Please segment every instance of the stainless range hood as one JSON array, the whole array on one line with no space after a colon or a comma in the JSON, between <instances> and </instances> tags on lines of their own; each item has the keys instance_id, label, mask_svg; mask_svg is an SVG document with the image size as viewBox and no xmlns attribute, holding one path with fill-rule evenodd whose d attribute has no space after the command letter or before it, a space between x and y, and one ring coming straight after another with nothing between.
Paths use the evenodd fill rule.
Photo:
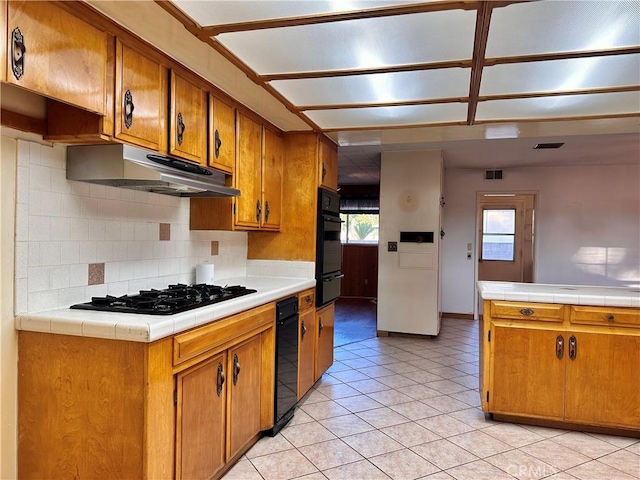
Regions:
<instances>
[{"instance_id":1,"label":"stainless range hood","mask_svg":"<svg viewBox=\"0 0 640 480\"><path fill-rule=\"evenodd\" d=\"M204 167L195 163L160 155L141 148L120 144L110 145L74 146L67 147L67 179L182 197L221 197L240 196L240 191L225 185L225 174L216 170Z\"/></svg>"}]
</instances>

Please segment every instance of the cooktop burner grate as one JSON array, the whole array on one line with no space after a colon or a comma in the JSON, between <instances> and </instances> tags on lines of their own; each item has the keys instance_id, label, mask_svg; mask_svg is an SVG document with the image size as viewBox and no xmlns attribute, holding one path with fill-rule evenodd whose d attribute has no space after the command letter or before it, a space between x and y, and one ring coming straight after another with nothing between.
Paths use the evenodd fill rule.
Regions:
<instances>
[{"instance_id":1,"label":"cooktop burner grate","mask_svg":"<svg viewBox=\"0 0 640 480\"><path fill-rule=\"evenodd\" d=\"M159 315L168 315L178 313L235 298L257 292L240 285L222 286L203 284L188 285L184 284L177 284L161 290L142 290L136 295L93 297L90 302L73 305L69 308L99 311Z\"/></svg>"}]
</instances>

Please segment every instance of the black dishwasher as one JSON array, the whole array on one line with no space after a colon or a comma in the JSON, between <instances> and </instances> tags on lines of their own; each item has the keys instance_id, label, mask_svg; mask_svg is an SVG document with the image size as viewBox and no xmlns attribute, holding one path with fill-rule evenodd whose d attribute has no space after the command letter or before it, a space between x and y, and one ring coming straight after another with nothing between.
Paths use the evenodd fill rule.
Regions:
<instances>
[{"instance_id":1,"label":"black dishwasher","mask_svg":"<svg viewBox=\"0 0 640 480\"><path fill-rule=\"evenodd\" d=\"M276 303L276 312L275 379L274 418L274 427L266 432L269 436L274 436L284 427L293 416L297 401L298 353L298 297L291 297Z\"/></svg>"}]
</instances>

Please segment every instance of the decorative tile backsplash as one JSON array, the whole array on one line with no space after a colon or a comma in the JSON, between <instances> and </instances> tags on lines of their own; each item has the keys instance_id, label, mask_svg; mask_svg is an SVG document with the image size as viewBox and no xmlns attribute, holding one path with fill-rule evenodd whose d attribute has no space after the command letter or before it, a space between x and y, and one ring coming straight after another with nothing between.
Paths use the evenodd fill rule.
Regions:
<instances>
[{"instance_id":1,"label":"decorative tile backsplash","mask_svg":"<svg viewBox=\"0 0 640 480\"><path fill-rule=\"evenodd\" d=\"M189 200L181 198L66 180L66 147L58 145L52 147L33 142L18 140L18 156L16 223L16 313L26 313L66 307L72 304L88 301L91 296L122 295L148 288L163 288L172 283L191 283L195 281L195 264L206 261L215 264L216 277L223 278L247 275L247 232L189 231ZM92 285L101 272L90 269L89 264L104 264L103 283ZM212 242L218 242L218 253L213 255Z\"/></svg>"}]
</instances>

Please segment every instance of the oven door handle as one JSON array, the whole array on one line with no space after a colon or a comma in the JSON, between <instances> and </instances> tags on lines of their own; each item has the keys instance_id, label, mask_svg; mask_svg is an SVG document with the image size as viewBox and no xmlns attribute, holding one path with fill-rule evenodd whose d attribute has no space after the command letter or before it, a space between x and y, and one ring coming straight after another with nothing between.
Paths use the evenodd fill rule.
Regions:
<instances>
[{"instance_id":1,"label":"oven door handle","mask_svg":"<svg viewBox=\"0 0 640 480\"><path fill-rule=\"evenodd\" d=\"M328 215L323 215L323 220L328 222L337 223L343 223L343 222L339 217Z\"/></svg>"},{"instance_id":2,"label":"oven door handle","mask_svg":"<svg viewBox=\"0 0 640 480\"><path fill-rule=\"evenodd\" d=\"M323 278L323 282L328 282L339 279L344 278L345 275L344 274L340 274L327 278Z\"/></svg>"}]
</instances>

